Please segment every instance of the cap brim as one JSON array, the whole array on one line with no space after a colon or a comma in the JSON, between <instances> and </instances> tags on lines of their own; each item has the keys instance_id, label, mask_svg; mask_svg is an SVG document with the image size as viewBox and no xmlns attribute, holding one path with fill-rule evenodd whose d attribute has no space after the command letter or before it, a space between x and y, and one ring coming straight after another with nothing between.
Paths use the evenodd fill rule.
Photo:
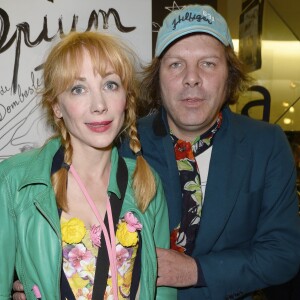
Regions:
<instances>
[{"instance_id":1,"label":"cap brim","mask_svg":"<svg viewBox=\"0 0 300 300\"><path fill-rule=\"evenodd\" d=\"M177 31L172 36L172 34L166 37L163 42L160 42L160 47L155 50L155 57L159 57L166 48L172 43L178 39L183 37L186 35L194 33L206 33L211 35L216 38L223 44L226 46L230 45L233 49L233 45L231 43L224 39L224 37L220 35L216 31L212 30L208 30L207 27L203 26L193 26L193 29L185 28L181 30Z\"/></svg>"}]
</instances>

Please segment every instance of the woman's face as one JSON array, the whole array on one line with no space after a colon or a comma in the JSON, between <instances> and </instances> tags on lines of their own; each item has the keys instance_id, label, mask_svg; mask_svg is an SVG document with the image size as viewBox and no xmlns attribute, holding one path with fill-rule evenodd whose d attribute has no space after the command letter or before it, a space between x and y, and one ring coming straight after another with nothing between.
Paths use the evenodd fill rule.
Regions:
<instances>
[{"instance_id":1,"label":"woman's face","mask_svg":"<svg viewBox=\"0 0 300 300\"><path fill-rule=\"evenodd\" d=\"M70 135L72 145L74 150L78 147L90 147L98 149L102 149L109 148L120 131L123 125L124 121L126 101L126 92L121 82L120 78L109 64L103 77L96 73L90 57L86 50L83 55L82 66L79 75L70 87L58 96L58 102L53 105L54 114L58 118L63 118L66 128Z\"/></svg>"}]
</instances>

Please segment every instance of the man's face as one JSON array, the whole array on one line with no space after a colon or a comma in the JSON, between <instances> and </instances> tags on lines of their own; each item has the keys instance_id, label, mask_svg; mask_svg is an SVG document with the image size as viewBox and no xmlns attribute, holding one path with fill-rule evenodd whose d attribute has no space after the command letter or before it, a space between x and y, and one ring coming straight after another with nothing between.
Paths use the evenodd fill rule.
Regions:
<instances>
[{"instance_id":1,"label":"man's face","mask_svg":"<svg viewBox=\"0 0 300 300\"><path fill-rule=\"evenodd\" d=\"M227 62L225 55L225 47L216 39L210 35L202 34L195 34L187 37L180 40L169 48L162 58L159 76L160 76L160 86L163 105L167 112L169 126L175 136L183 140L191 141L196 137L202 134L206 131L213 125L217 118L218 113L225 101L228 72Z\"/></svg>"}]
</instances>

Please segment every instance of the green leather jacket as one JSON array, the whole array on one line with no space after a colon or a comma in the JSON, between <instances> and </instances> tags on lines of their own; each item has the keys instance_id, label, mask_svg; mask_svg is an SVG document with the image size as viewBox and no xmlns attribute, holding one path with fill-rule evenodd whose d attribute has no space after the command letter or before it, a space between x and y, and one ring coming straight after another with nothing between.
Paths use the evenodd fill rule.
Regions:
<instances>
[{"instance_id":1,"label":"green leather jacket","mask_svg":"<svg viewBox=\"0 0 300 300\"><path fill-rule=\"evenodd\" d=\"M60 299L60 281L62 254L62 246L60 224L54 193L50 180L50 175L53 157L60 146L59 140L53 139L42 148L16 155L0 163L0 253L0 300L9 299L11 293L14 271L15 267L22 283L28 300L36 299L32 289L34 285L38 285L43 299ZM136 207L131 186L131 177L135 164L134 160L126 159L129 180L121 212L121 218L127 211L132 211L143 225L142 234L143 247L141 264L142 268L140 282L140 295L145 299L176 299L176 290L168 288L157 288L157 296L155 287L157 272L157 264L155 250L155 246L165 248L169 247L169 234L167 208L160 180L157 176L158 191L156 196L143 215ZM117 150L113 148L112 157L112 165L108 193L113 192L120 196L116 182L116 169L118 158Z\"/></svg>"}]
</instances>

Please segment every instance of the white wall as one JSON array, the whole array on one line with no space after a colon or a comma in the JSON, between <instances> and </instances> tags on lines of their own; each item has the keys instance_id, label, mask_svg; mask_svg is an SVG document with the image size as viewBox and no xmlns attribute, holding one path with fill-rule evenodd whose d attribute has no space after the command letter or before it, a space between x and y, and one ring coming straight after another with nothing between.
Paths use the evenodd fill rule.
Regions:
<instances>
[{"instance_id":1,"label":"white wall","mask_svg":"<svg viewBox=\"0 0 300 300\"><path fill-rule=\"evenodd\" d=\"M41 85L42 71L37 68L43 61L48 51L59 37L59 23L62 24L63 31L67 33L71 30L73 20L76 20L76 31L83 31L87 30L89 20L95 11L95 20L98 20L98 30L116 34L125 39L140 57L144 61L149 61L151 57L152 42L151 37L152 31L151 0L91 0L87 1L79 0L11 0L1 1L0 12L0 160L30 148L40 146L51 133L45 123L45 119L39 107L39 97L36 96L35 89ZM106 27L102 17L110 11L114 13L109 15ZM118 25L118 20L124 27Z\"/></svg>"}]
</instances>

